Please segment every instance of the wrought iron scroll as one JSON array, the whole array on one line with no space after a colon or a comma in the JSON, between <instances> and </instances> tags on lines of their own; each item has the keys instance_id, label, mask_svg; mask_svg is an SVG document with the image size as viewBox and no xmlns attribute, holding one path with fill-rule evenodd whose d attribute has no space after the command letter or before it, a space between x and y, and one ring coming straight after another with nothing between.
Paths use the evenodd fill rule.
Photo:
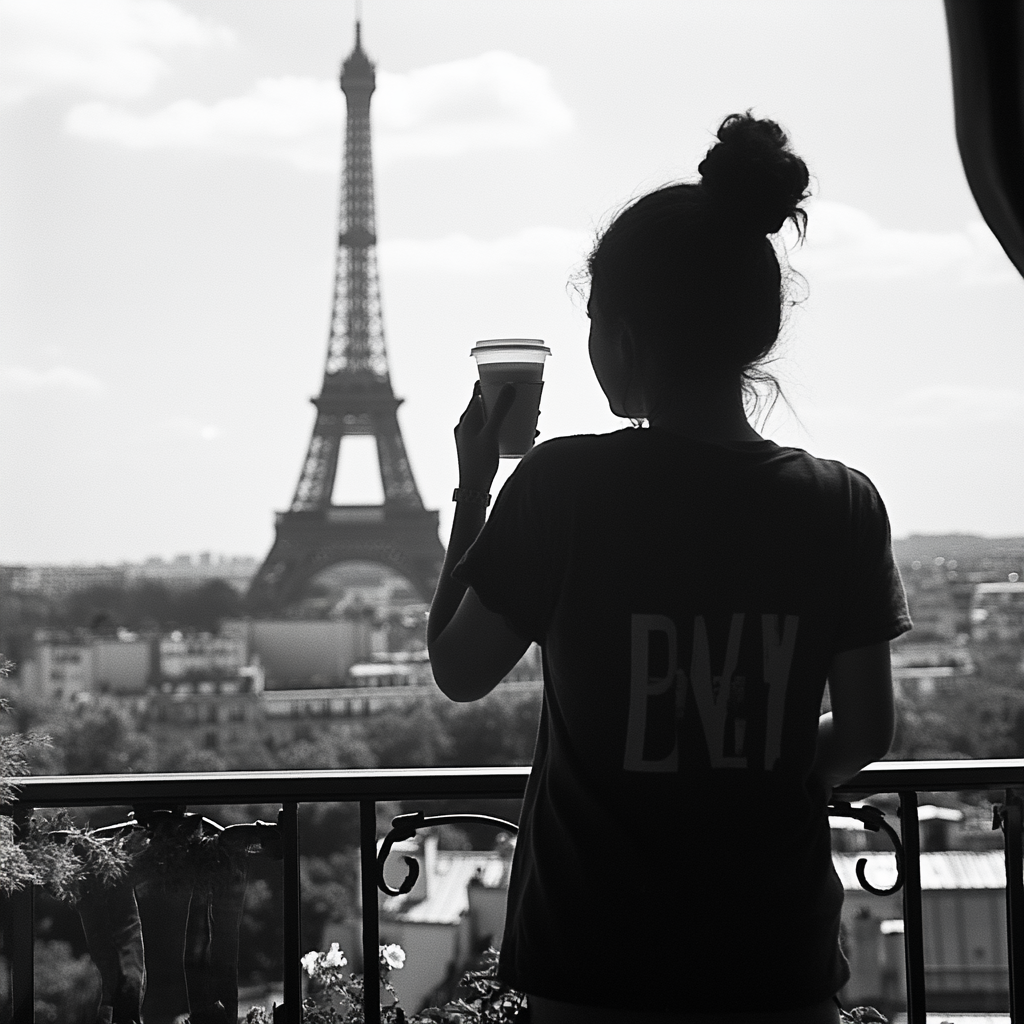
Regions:
<instances>
[{"instance_id":1,"label":"wrought iron scroll","mask_svg":"<svg viewBox=\"0 0 1024 1024\"><path fill-rule=\"evenodd\" d=\"M385 864L394 844L411 838L422 828L447 824L477 823L490 825L514 833L518 833L518 826L503 819L481 814L457 814L425 816L421 810L396 816L392 821L392 828L384 838L377 856L377 885L380 891L390 896L402 895L411 891L419 876L419 863L415 858L408 856L402 857L408 867L406 877L396 890L386 882L384 875Z\"/></svg>"},{"instance_id":2,"label":"wrought iron scroll","mask_svg":"<svg viewBox=\"0 0 1024 1024\"><path fill-rule=\"evenodd\" d=\"M904 886L904 876L905 854L902 842L898 834L884 819L884 811L871 805L854 806L848 802L836 802L828 806L829 817L848 817L861 821L865 828L873 832L884 831L892 843L896 859L897 869L897 878L891 887L885 889L876 887L867 881L865 873L867 858L861 858L857 861L855 869L858 881L865 890L879 896L884 896L896 893Z\"/></svg>"}]
</instances>

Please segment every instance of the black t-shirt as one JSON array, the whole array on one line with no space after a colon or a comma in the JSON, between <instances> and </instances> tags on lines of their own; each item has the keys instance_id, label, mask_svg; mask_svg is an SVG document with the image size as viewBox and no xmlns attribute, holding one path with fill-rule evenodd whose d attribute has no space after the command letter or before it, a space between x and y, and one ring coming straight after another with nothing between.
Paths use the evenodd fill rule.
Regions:
<instances>
[{"instance_id":1,"label":"black t-shirt","mask_svg":"<svg viewBox=\"0 0 1024 1024\"><path fill-rule=\"evenodd\" d=\"M557 1000L652 1009L783 1009L810 1004L836 993L850 974L837 942L843 890L832 866L825 794L809 780L826 672L835 653L894 638L911 627L881 497L859 472L771 442L706 443L654 429L557 438L533 449L506 483L479 538L454 572L518 634L542 646L545 682L542 716L511 877L499 974L515 988Z\"/></svg>"}]
</instances>

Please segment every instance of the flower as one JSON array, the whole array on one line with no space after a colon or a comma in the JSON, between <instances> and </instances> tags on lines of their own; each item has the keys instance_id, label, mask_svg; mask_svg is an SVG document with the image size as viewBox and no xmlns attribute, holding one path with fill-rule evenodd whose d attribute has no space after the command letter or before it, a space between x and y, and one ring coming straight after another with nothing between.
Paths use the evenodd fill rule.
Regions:
<instances>
[{"instance_id":1,"label":"flower","mask_svg":"<svg viewBox=\"0 0 1024 1024\"><path fill-rule=\"evenodd\" d=\"M301 962L302 966L310 977L314 977L318 959L320 955L317 951L311 951L301 958Z\"/></svg>"},{"instance_id":2,"label":"flower","mask_svg":"<svg viewBox=\"0 0 1024 1024\"><path fill-rule=\"evenodd\" d=\"M403 968L406 958L406 954L402 947L397 944L390 944L380 947L380 956L390 969L399 969Z\"/></svg>"},{"instance_id":3,"label":"flower","mask_svg":"<svg viewBox=\"0 0 1024 1024\"><path fill-rule=\"evenodd\" d=\"M325 967L341 968L347 964L347 959L344 953L340 949L339 944L336 942L331 944L330 950L325 956Z\"/></svg>"}]
</instances>

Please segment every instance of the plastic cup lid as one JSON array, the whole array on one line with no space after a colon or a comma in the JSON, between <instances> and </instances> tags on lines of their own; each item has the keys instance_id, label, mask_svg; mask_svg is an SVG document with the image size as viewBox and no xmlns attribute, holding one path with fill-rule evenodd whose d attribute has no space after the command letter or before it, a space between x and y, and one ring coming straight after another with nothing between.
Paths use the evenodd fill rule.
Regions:
<instances>
[{"instance_id":1,"label":"plastic cup lid","mask_svg":"<svg viewBox=\"0 0 1024 1024\"><path fill-rule=\"evenodd\" d=\"M524 349L543 352L548 355L552 354L550 348L544 344L543 340L537 339L526 339L511 338L507 339L490 339L477 341L471 351L471 355L480 350L484 350L501 348L512 349Z\"/></svg>"}]
</instances>

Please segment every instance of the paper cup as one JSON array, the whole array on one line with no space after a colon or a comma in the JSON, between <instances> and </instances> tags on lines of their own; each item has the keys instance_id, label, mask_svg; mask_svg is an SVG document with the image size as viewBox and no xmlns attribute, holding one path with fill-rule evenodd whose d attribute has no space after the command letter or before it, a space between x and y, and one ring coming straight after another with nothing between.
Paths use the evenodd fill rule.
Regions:
<instances>
[{"instance_id":1,"label":"paper cup","mask_svg":"<svg viewBox=\"0 0 1024 1024\"><path fill-rule=\"evenodd\" d=\"M485 411L488 416L504 384L509 383L515 385L516 395L499 432L499 453L502 458L519 458L533 447L536 432L543 378L544 362L551 350L538 339L492 339L477 342L470 352L477 362Z\"/></svg>"}]
</instances>

